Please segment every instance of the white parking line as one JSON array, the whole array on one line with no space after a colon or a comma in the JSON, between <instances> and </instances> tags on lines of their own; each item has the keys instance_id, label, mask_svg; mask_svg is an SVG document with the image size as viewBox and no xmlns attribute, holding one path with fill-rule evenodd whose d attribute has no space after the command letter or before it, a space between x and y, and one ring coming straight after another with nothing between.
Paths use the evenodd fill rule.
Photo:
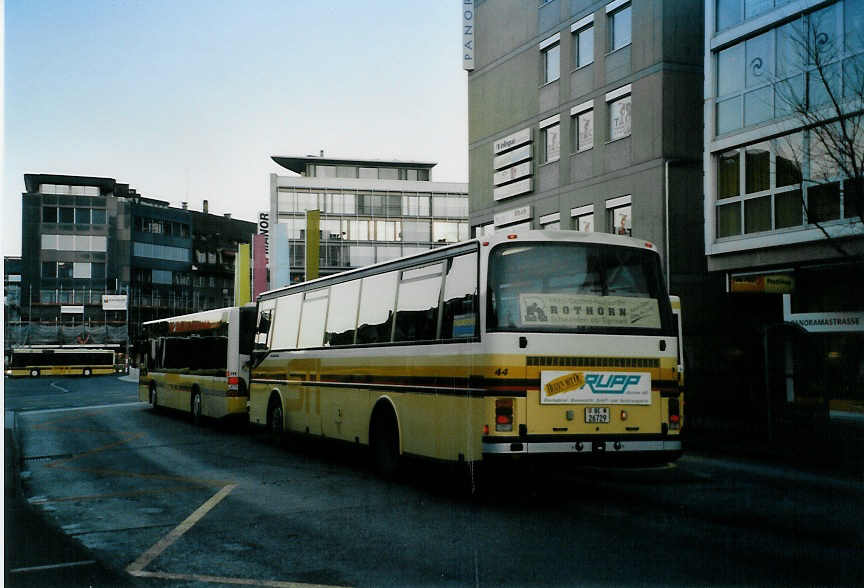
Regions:
<instances>
[{"instance_id":1,"label":"white parking line","mask_svg":"<svg viewBox=\"0 0 864 588\"><path fill-rule=\"evenodd\" d=\"M31 572L79 566L90 565L97 563L93 560L87 560L83 561L39 566L26 567L9 570L9 574Z\"/></svg>"},{"instance_id":2,"label":"white parking line","mask_svg":"<svg viewBox=\"0 0 864 588\"><path fill-rule=\"evenodd\" d=\"M40 414L57 413L77 411L91 410L122 407L137 406L147 406L147 403L138 401L126 403L101 405L97 405L77 407L47 409L23 410L17 411L22 414Z\"/></svg>"},{"instance_id":3,"label":"white parking line","mask_svg":"<svg viewBox=\"0 0 864 588\"><path fill-rule=\"evenodd\" d=\"M63 392L69 392L69 390L63 387L56 384L56 382L52 382L51 381L50 386Z\"/></svg>"}]
</instances>

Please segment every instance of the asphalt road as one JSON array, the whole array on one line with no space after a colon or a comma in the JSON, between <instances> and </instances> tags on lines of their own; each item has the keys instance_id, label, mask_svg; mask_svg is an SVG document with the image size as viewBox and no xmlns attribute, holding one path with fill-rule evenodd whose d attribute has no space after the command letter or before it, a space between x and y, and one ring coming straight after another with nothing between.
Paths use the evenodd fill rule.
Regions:
<instances>
[{"instance_id":1,"label":"asphalt road","mask_svg":"<svg viewBox=\"0 0 864 588\"><path fill-rule=\"evenodd\" d=\"M499 472L481 499L467 498L455 489L459 481L445 468L412 463L401 480L386 482L369 473L362 451L304 443L274 448L261 436L225 426L196 427L181 416L153 412L135 401L135 385L107 377L83 379L6 380L6 410L16 409L26 498L95 555L131 579L149 585L222 585L285 586L303 584L350 586L703 585L864 585L864 491L861 480L806 472L770 464L688 454L672 467L636 470L581 469L565 464L550 470L512 468Z\"/></svg>"}]
</instances>

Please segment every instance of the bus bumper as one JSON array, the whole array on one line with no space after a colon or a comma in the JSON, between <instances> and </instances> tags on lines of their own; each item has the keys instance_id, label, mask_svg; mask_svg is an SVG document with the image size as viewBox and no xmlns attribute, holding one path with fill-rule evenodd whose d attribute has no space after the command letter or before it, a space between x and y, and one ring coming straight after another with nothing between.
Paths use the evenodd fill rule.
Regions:
<instances>
[{"instance_id":1,"label":"bus bumper","mask_svg":"<svg viewBox=\"0 0 864 588\"><path fill-rule=\"evenodd\" d=\"M553 439L534 438L529 436L520 438L507 438L483 437L482 450L484 455L567 454L591 455L597 457L604 455L650 455L669 454L673 459L681 454L683 449L681 440L665 438L639 439L587 436L583 438Z\"/></svg>"}]
</instances>

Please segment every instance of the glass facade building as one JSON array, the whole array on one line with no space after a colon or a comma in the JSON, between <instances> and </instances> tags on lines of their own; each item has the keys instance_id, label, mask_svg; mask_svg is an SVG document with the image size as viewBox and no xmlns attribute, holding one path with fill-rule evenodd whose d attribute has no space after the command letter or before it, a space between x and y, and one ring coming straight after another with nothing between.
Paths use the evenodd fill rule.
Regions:
<instances>
[{"instance_id":1,"label":"glass facade building","mask_svg":"<svg viewBox=\"0 0 864 588\"><path fill-rule=\"evenodd\" d=\"M314 209L320 212L319 274L323 276L423 251L442 244L457 242L469 238L467 184L430 182L430 171L435 163L339 159L309 156L304 157L272 157L276 162L300 176L271 175L270 219L277 219L270 229L270 287L275 288L303 281L305 276L306 212Z\"/></svg>"}]
</instances>

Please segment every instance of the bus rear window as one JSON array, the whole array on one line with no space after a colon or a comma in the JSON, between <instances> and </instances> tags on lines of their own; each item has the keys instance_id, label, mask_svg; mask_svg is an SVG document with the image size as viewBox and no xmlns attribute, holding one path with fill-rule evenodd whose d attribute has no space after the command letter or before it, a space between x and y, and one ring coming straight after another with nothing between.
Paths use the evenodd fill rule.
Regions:
<instances>
[{"instance_id":1,"label":"bus rear window","mask_svg":"<svg viewBox=\"0 0 864 588\"><path fill-rule=\"evenodd\" d=\"M490 256L487 324L489 331L591 332L616 334L630 332L645 334L672 333L671 310L662 280L658 256L654 252L630 247L583 243L516 243L498 246Z\"/></svg>"}]
</instances>

